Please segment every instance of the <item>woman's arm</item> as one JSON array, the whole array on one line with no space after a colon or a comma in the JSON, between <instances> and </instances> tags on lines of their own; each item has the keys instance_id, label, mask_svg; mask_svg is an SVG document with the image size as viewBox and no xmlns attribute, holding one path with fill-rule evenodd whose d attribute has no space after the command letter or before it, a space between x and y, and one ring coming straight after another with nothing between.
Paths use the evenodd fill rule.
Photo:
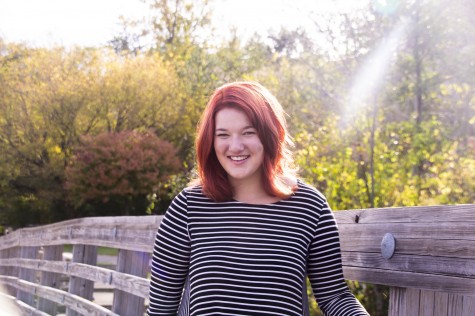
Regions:
<instances>
[{"instance_id":1,"label":"woman's arm","mask_svg":"<svg viewBox=\"0 0 475 316\"><path fill-rule=\"evenodd\" d=\"M333 213L325 201L317 228L310 246L307 273L311 282L314 294L318 304L323 313L328 316L338 316L342 315L355 316L365 316L369 315L350 291L347 286L343 277L339 235L335 219Z\"/></svg>"},{"instance_id":2,"label":"woman's arm","mask_svg":"<svg viewBox=\"0 0 475 316\"><path fill-rule=\"evenodd\" d=\"M150 302L147 314L151 316L156 315L176 315L182 292L184 283L188 273L190 248L190 243L187 225L187 207L186 194L183 190L172 202L165 215L156 234L152 259L150 291L149 297Z\"/></svg>"}]
</instances>

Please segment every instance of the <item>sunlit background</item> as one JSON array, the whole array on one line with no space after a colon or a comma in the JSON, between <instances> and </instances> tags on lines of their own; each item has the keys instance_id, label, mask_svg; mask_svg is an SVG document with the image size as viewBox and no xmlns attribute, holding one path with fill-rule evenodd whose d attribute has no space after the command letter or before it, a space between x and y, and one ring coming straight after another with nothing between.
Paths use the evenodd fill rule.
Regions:
<instances>
[{"instance_id":1,"label":"sunlit background","mask_svg":"<svg viewBox=\"0 0 475 316\"><path fill-rule=\"evenodd\" d=\"M65 45L100 46L104 45L121 29L120 16L129 19L139 19L150 15L149 3L138 0L86 0L82 1L60 0L45 0L41 1L29 0L0 0L0 36L9 41L24 42L37 46ZM312 22L309 18L312 13L335 11L346 12L362 6L369 0L345 1L297 0L293 1L283 0L215 0L213 4L213 24L218 35L226 38L232 27L236 28L240 36L250 36L255 32L265 35L270 29L277 30L282 26L290 28L295 28L300 26L311 28Z\"/></svg>"},{"instance_id":2,"label":"sunlit background","mask_svg":"<svg viewBox=\"0 0 475 316\"><path fill-rule=\"evenodd\" d=\"M367 208L475 203L475 10L475 1L469 0L324 0L173 0L86 0L82 1L38 0L0 0L0 232L27 226L47 224L77 217L162 214L172 199L195 174L193 146L196 125L211 92L223 83L238 80L257 80L273 92L286 110L289 128L295 142L294 157L301 178L321 190L334 210ZM351 288L372 315L385 315L388 294L382 287L352 283ZM319 315L315 301L311 301L313 315Z\"/></svg>"}]
</instances>

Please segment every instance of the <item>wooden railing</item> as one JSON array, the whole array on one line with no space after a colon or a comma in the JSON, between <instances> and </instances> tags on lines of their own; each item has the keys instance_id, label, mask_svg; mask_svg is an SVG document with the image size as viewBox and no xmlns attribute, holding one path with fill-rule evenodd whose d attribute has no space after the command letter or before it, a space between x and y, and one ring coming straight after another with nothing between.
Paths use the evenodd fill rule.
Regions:
<instances>
[{"instance_id":1,"label":"wooden railing","mask_svg":"<svg viewBox=\"0 0 475 316\"><path fill-rule=\"evenodd\" d=\"M156 230L160 223L162 216L84 218L38 227L21 229L0 238L0 282L7 287L9 293L4 295L15 301L24 314L35 315L56 315L59 307L66 308L66 315L112 315L135 316L144 314L149 285L147 275L150 269L149 263ZM347 279L390 286L390 306L389 315L422 315L475 316L475 205L444 206L371 209L340 211L335 212L340 231L344 272ZM95 303L92 296L95 282L110 285L113 289L113 303L110 309ZM97 247L118 248L116 270L97 266ZM72 245L72 262L62 261L63 245ZM62 290L59 285L61 278L67 278L69 282L68 290Z\"/></svg>"},{"instance_id":2,"label":"wooden railing","mask_svg":"<svg viewBox=\"0 0 475 316\"><path fill-rule=\"evenodd\" d=\"M336 212L337 221L340 229L344 272L346 279L390 286L389 316L431 315L452 316L475 316L475 205L459 205L457 206L438 206L355 210ZM389 259L389 252L392 236L395 242L395 251Z\"/></svg>"},{"instance_id":3,"label":"wooden railing","mask_svg":"<svg viewBox=\"0 0 475 316\"><path fill-rule=\"evenodd\" d=\"M50 315L56 315L59 306L65 306L67 315L143 315L145 311L145 300L148 296L149 282L146 277L150 269L149 262L156 231L162 216L142 216L140 217L104 217L76 219L40 227L20 229L0 238L0 282L8 286L10 295L27 304L18 304L24 313L36 313L40 311ZM94 282L107 284L114 288L112 308L110 310L93 302ZM106 247L118 249L116 269L112 270L97 266L97 247ZM71 262L62 261L63 245L73 245ZM69 280L68 291L58 289L61 276L66 276Z\"/></svg>"}]
</instances>

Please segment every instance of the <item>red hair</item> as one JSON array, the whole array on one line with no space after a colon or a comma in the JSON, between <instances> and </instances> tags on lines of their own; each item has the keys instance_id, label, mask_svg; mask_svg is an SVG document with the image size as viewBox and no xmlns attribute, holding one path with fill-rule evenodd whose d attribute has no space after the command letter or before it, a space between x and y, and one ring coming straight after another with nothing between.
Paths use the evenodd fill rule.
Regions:
<instances>
[{"instance_id":1,"label":"red hair","mask_svg":"<svg viewBox=\"0 0 475 316\"><path fill-rule=\"evenodd\" d=\"M262 184L264 189L269 195L284 198L288 197L293 191L293 187L288 184L286 180L295 175L294 169L291 168L293 160L289 147L293 144L287 132L285 113L282 107L275 97L265 88L260 84L252 82L234 82L222 86L215 90L208 103L201 118L195 143L197 163L198 178L194 182L201 183L204 194L215 201L230 201L233 197L233 190L227 178L227 173L219 162L214 149L215 119L217 112L227 107L231 107L243 111L247 116L256 130L264 148L264 152Z\"/></svg>"}]
</instances>

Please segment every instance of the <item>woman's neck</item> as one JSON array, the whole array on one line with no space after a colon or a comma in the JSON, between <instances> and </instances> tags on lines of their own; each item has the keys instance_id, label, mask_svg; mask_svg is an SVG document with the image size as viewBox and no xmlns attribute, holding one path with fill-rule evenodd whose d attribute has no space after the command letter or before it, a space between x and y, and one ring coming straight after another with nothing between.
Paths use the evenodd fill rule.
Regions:
<instances>
[{"instance_id":1,"label":"woman's neck","mask_svg":"<svg viewBox=\"0 0 475 316\"><path fill-rule=\"evenodd\" d=\"M280 198L275 196L270 195L265 191L263 186L260 181L246 182L240 182L238 181L231 184L233 188L234 194L233 198L237 201L252 204L265 204L274 203L280 200Z\"/></svg>"}]
</instances>

